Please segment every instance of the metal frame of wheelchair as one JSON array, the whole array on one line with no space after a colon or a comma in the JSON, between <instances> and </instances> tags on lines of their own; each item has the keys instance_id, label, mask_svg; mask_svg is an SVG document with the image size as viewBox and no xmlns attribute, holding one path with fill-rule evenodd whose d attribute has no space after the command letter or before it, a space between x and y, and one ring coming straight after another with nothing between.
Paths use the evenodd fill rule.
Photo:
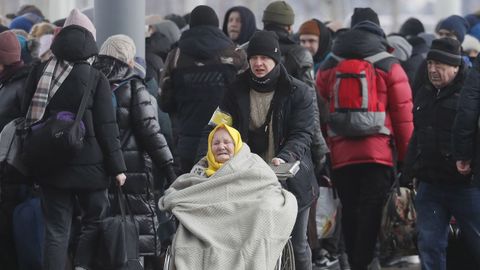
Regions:
<instances>
[{"instance_id":1,"label":"metal frame of wheelchair","mask_svg":"<svg viewBox=\"0 0 480 270\"><path fill-rule=\"evenodd\" d=\"M272 270L295 270L295 264L293 247L291 242L290 239L289 239L284 248L281 255L280 256L274 269ZM173 270L175 269L173 263L174 263L171 251L171 246L168 246L165 255L164 268L162 269L167 270Z\"/></svg>"}]
</instances>

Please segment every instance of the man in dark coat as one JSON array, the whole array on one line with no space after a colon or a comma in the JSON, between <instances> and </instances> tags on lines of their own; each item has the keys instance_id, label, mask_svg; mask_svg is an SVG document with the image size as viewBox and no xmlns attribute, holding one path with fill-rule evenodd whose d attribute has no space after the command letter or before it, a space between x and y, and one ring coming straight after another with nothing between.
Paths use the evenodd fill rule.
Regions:
<instances>
[{"instance_id":1,"label":"man in dark coat","mask_svg":"<svg viewBox=\"0 0 480 270\"><path fill-rule=\"evenodd\" d=\"M39 123L59 111L77 112L85 91L91 92L82 120L86 134L83 148L70 160L57 164L54 170L34 175L42 190L42 207L45 223L45 240L43 252L43 269L48 270L65 269L69 238L75 199L77 199L82 212L82 230L75 253L75 266L79 269L91 269L97 249L98 224L106 217L108 205L107 188L114 177L118 185L123 185L126 179L125 174L126 168L118 138L119 134L113 109L111 92L106 78L97 70L90 66L87 60L99 53L94 37L95 29L90 20L77 9L73 9L66 21L64 28L59 32L52 44L51 48L54 58L33 67L26 84L25 97L22 103L22 114L26 116L27 123ZM48 94L50 98L48 103L43 102L40 95L42 88L38 86L40 81L45 82L51 80ZM44 72L45 67L63 72L51 74ZM58 88L55 93L51 93L53 88ZM86 89L89 84L92 89Z\"/></svg>"},{"instance_id":2,"label":"man in dark coat","mask_svg":"<svg viewBox=\"0 0 480 270\"><path fill-rule=\"evenodd\" d=\"M21 104L24 91L23 87L29 72L29 67L24 65L23 61L21 61L21 50L19 42L13 32L9 31L0 33L0 119L0 131L8 123L14 119L21 116ZM13 240L12 217L14 209L22 200L20 194L22 179L15 169L5 162L0 167L0 239L0 264L7 269L17 269L15 247Z\"/></svg>"},{"instance_id":3,"label":"man in dark coat","mask_svg":"<svg viewBox=\"0 0 480 270\"><path fill-rule=\"evenodd\" d=\"M315 168L318 172L323 167L325 159L325 154L329 151L324 138L321 132L320 125L320 117L319 108L317 104L317 95L315 89L315 85L313 77L313 61L312 54L305 48L295 42L292 34L295 15L291 6L284 1L274 1L267 6L264 10L262 20L264 24L264 30L273 31L279 38L279 42L282 59L282 63L286 69L288 74L310 86L309 90L314 103L314 134L311 152Z\"/></svg>"},{"instance_id":4,"label":"man in dark coat","mask_svg":"<svg viewBox=\"0 0 480 270\"><path fill-rule=\"evenodd\" d=\"M405 162L405 172L410 178L414 177L419 181L415 203L417 215L418 247L421 259L422 269L446 269L446 250L448 242L448 230L450 219L454 216L461 231L470 246L473 257L480 261L480 236L478 232L480 228L480 185L478 179L472 179L471 171L468 166L462 166L468 164L463 146L467 145L468 140L465 136L464 124L471 121L471 117L462 118L469 107L461 109L464 105L462 101L463 93L462 87L465 81L466 67L462 60L460 43L456 40L449 38L442 38L433 41L432 46L426 58L428 78L417 93L414 105L414 130ZM461 145L454 143L460 138ZM456 163L456 159L463 160Z\"/></svg>"},{"instance_id":5,"label":"man in dark coat","mask_svg":"<svg viewBox=\"0 0 480 270\"><path fill-rule=\"evenodd\" d=\"M201 5L196 7L192 12L189 30L183 32L179 42L179 46L169 53L160 82L161 90L159 104L162 110L170 114L174 131L174 146L175 161L179 166L182 173L189 172L193 166L196 152L203 128L207 123L214 111L218 106L223 97L226 85L232 81L240 70L244 70L247 66L245 53L241 50L237 49L235 45L219 28L218 18L214 10L210 7Z\"/></svg>"},{"instance_id":6,"label":"man in dark coat","mask_svg":"<svg viewBox=\"0 0 480 270\"><path fill-rule=\"evenodd\" d=\"M247 50L250 65L250 69L238 75L237 79L230 85L219 108L212 117L212 121L204 132L205 140L209 131L216 125L223 122L235 127L240 133L253 152L259 155L267 162L276 165L287 162L301 161L300 170L296 176L286 181L287 189L296 196L299 209L296 222L292 234L292 240L295 256L295 264L297 269L312 269L311 253L306 234L309 209L318 188L314 174L310 150L313 133L313 100L307 85L289 75L281 63L281 57L278 40L275 34L269 31L259 31L254 34Z\"/></svg>"}]
</instances>

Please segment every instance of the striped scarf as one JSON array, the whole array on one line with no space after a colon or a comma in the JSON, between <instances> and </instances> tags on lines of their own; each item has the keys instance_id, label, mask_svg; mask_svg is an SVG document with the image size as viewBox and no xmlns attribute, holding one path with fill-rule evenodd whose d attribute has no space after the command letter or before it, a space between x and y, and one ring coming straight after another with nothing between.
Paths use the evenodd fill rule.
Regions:
<instances>
[{"instance_id":1,"label":"striped scarf","mask_svg":"<svg viewBox=\"0 0 480 270\"><path fill-rule=\"evenodd\" d=\"M73 64L66 61L59 60L54 56L48 63L38 83L37 88L34 94L27 112L25 125L28 127L42 119L43 116L46 110L47 105L71 71L73 67Z\"/></svg>"}]
</instances>

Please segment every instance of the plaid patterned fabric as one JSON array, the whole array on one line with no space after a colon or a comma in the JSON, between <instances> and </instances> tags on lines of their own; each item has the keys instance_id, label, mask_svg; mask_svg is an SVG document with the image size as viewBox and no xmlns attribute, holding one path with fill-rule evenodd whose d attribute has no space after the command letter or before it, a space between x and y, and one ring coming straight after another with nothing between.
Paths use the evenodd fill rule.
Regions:
<instances>
[{"instance_id":1,"label":"plaid patterned fabric","mask_svg":"<svg viewBox=\"0 0 480 270\"><path fill-rule=\"evenodd\" d=\"M29 108L27 112L25 125L28 127L42 119L45 112L47 106L49 102L71 71L74 65L66 61L59 60L54 57L48 63L44 72L39 80L36 90L30 104Z\"/></svg>"}]
</instances>

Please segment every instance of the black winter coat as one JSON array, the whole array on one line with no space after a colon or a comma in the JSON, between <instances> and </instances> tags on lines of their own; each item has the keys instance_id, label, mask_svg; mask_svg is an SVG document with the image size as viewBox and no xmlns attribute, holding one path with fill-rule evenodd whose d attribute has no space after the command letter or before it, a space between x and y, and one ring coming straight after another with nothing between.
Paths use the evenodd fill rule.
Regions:
<instances>
[{"instance_id":1,"label":"black winter coat","mask_svg":"<svg viewBox=\"0 0 480 270\"><path fill-rule=\"evenodd\" d=\"M140 225L140 254L145 255L159 255L160 245L157 235L158 221L155 214L156 205L153 194L152 160L156 167L165 170L172 170L173 159L164 136L160 131L160 127L156 119L157 113L156 109L151 102L151 97L142 81L128 65L114 58L100 55L94 66L100 69L107 77L112 86L120 85L114 92L116 103L116 112L118 125L120 130L123 153L127 167L127 179L123 187L124 193L128 194L132 208L132 212Z\"/></svg>"},{"instance_id":2,"label":"black winter coat","mask_svg":"<svg viewBox=\"0 0 480 270\"><path fill-rule=\"evenodd\" d=\"M429 49L427 45L423 41L421 42L416 42L412 44L413 46L412 53L411 57L401 64L404 69L406 74L407 74L409 81L411 87L413 87L415 81L415 77L420 67L424 61L428 52ZM412 95L413 97L413 92Z\"/></svg>"},{"instance_id":3,"label":"black winter coat","mask_svg":"<svg viewBox=\"0 0 480 270\"><path fill-rule=\"evenodd\" d=\"M21 116L21 104L23 99L24 91L24 85L31 67L24 65L18 69L10 76L6 77L0 81L0 130L2 130L4 126L14 119Z\"/></svg>"},{"instance_id":4,"label":"black winter coat","mask_svg":"<svg viewBox=\"0 0 480 270\"><path fill-rule=\"evenodd\" d=\"M47 106L44 119L48 118L54 111L66 111L77 112L84 92L89 80L93 80L92 84L91 95L82 119L86 127L86 136L83 149L65 166L58 166L58 169L38 179L40 184L58 188L71 189L93 190L104 189L108 187L110 177L126 171L125 163L121 152L120 143L118 138L119 134L112 105L111 91L105 76L84 61L97 54L98 50L94 39L89 31L81 27L72 25L63 29L56 37L52 45L52 52L57 58L74 63L74 67ZM22 114L25 116L39 80L45 67L46 63L34 65L27 81L25 97L22 106Z\"/></svg>"},{"instance_id":5,"label":"black winter coat","mask_svg":"<svg viewBox=\"0 0 480 270\"><path fill-rule=\"evenodd\" d=\"M415 177L420 181L431 182L429 183L465 184L470 182L470 176L466 177L457 172L456 161L453 155L452 133L452 129L457 112L460 94L464 81L466 72L462 66L453 82L442 89L438 90L427 80L419 90L415 99L413 112L414 118L414 131L410 141L405 164L406 168L405 173L408 173L410 177Z\"/></svg>"},{"instance_id":6,"label":"black winter coat","mask_svg":"<svg viewBox=\"0 0 480 270\"><path fill-rule=\"evenodd\" d=\"M311 152L316 169L320 170L322 166L322 162L325 155L329 150L326 142L321 131L320 124L321 126L319 107L317 102L318 98L315 90L316 88L313 76L313 67L314 65L312 56L309 51L295 42L290 34L284 29L275 25L266 25L266 30L274 31L278 35L280 48L282 55L282 62L288 74L297 79L303 82L309 86L311 91L314 104L314 132Z\"/></svg>"},{"instance_id":7,"label":"black winter coat","mask_svg":"<svg viewBox=\"0 0 480 270\"><path fill-rule=\"evenodd\" d=\"M24 84L27 78L30 68L29 66L22 65L17 68L10 70L5 70L9 75L4 76L0 81L0 130L2 130L6 124L15 119L22 116L21 111L21 105L24 93ZM21 191L22 185L26 179L16 169L5 162L6 163L0 165L0 212L8 217L2 216L5 222L11 222L11 215L14 207L24 199Z\"/></svg>"},{"instance_id":8,"label":"black winter coat","mask_svg":"<svg viewBox=\"0 0 480 270\"><path fill-rule=\"evenodd\" d=\"M170 52L166 61L166 66L162 74L160 100L159 104L162 110L170 114L173 123L176 139L175 153L182 159L194 159L203 128L208 122L212 114L222 100L227 85L234 80L239 70L243 70L247 68L246 56L244 52L236 48L232 41L218 28L210 26L197 26L183 33L179 42L179 47Z\"/></svg>"},{"instance_id":9,"label":"black winter coat","mask_svg":"<svg viewBox=\"0 0 480 270\"><path fill-rule=\"evenodd\" d=\"M456 160L471 160L471 165L475 181L480 182L480 144L478 143L479 129L480 103L480 58L477 58L474 67L470 68L460 95L457 112L457 115L453 127L453 155Z\"/></svg>"},{"instance_id":10,"label":"black winter coat","mask_svg":"<svg viewBox=\"0 0 480 270\"><path fill-rule=\"evenodd\" d=\"M275 101L274 108L272 112L272 119L274 143L275 148L274 152L275 156L289 162L301 161L300 170L295 177L291 178L286 181L287 189L295 195L300 210L310 205L316 195L316 191L318 188L314 173L310 149L313 135L313 101L307 85L287 74L285 69L282 67L275 95ZM228 87L228 89L220 106L221 110L231 115L233 121L233 125L240 133L243 139L248 143L248 136L250 116L250 88L248 83L250 74L246 71L238 76L236 81ZM206 127L204 134L205 139L212 127ZM202 144L203 148L207 144Z\"/></svg>"}]
</instances>

